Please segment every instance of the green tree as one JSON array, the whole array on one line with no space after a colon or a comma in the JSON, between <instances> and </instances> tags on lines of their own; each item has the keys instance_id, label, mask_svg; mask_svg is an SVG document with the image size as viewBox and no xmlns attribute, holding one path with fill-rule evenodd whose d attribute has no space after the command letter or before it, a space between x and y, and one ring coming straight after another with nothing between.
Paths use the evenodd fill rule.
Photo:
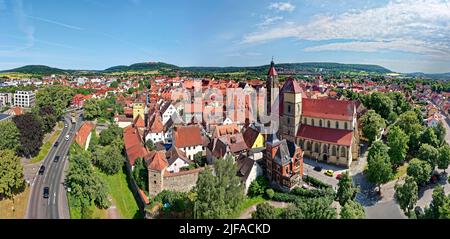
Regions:
<instances>
[{"instance_id":1,"label":"green tree","mask_svg":"<svg viewBox=\"0 0 450 239\"><path fill-rule=\"evenodd\" d=\"M381 141L375 141L369 149L368 156L368 161L370 161L375 155L379 155L385 158L389 159L389 147L386 145Z\"/></svg>"},{"instance_id":2,"label":"green tree","mask_svg":"<svg viewBox=\"0 0 450 239\"><path fill-rule=\"evenodd\" d=\"M429 208L425 209L425 212L426 218L434 219L438 219L441 217L440 213L440 209L444 206L446 201L449 200L447 196L445 194L444 188L440 185L439 185L434 188L432 196L432 201Z\"/></svg>"},{"instance_id":3,"label":"green tree","mask_svg":"<svg viewBox=\"0 0 450 239\"><path fill-rule=\"evenodd\" d=\"M378 186L379 190L380 193L381 191L381 184L386 183L392 178L393 170L392 171L392 166L390 162L389 157L383 156L383 154L375 154L374 156L369 159L368 160L367 177L368 181L374 183Z\"/></svg>"},{"instance_id":4,"label":"green tree","mask_svg":"<svg viewBox=\"0 0 450 239\"><path fill-rule=\"evenodd\" d=\"M119 172L121 169L123 165L124 161L120 151L117 147L113 147L112 145L109 145L102 148L100 147L96 148L98 149L94 152L95 158L95 164L105 173L109 175L113 175Z\"/></svg>"},{"instance_id":5,"label":"green tree","mask_svg":"<svg viewBox=\"0 0 450 239\"><path fill-rule=\"evenodd\" d=\"M426 144L422 144L419 150L418 158L424 161L428 162L432 169L434 169L436 166L438 160L439 154L439 153L438 149L437 149L431 145Z\"/></svg>"},{"instance_id":6,"label":"green tree","mask_svg":"<svg viewBox=\"0 0 450 239\"><path fill-rule=\"evenodd\" d=\"M146 148L151 151L155 151L157 149L154 143L151 139L148 139L145 143Z\"/></svg>"},{"instance_id":7,"label":"green tree","mask_svg":"<svg viewBox=\"0 0 450 239\"><path fill-rule=\"evenodd\" d=\"M363 206L357 202L356 202L352 200L348 200L341 210L340 214L340 218L343 219L365 219L365 211Z\"/></svg>"},{"instance_id":8,"label":"green tree","mask_svg":"<svg viewBox=\"0 0 450 239\"><path fill-rule=\"evenodd\" d=\"M133 170L133 177L135 180L139 188L143 189L144 191L148 191L148 171L145 162L142 158L138 158L135 163L135 166Z\"/></svg>"},{"instance_id":9,"label":"green tree","mask_svg":"<svg viewBox=\"0 0 450 239\"><path fill-rule=\"evenodd\" d=\"M200 173L195 189L194 189L198 196L194 206L194 217L200 219L225 218L229 217L236 208L244 199L244 189L239 177L236 176L237 168L232 157L227 157L221 160L217 160L214 166L214 170L215 176L208 167Z\"/></svg>"},{"instance_id":10,"label":"green tree","mask_svg":"<svg viewBox=\"0 0 450 239\"><path fill-rule=\"evenodd\" d=\"M421 144L420 140L424 127L418 124L416 124L410 127L413 129L413 133L412 131L409 135L408 147L409 145L409 154L412 155L417 155L419 151Z\"/></svg>"},{"instance_id":11,"label":"green tree","mask_svg":"<svg viewBox=\"0 0 450 239\"><path fill-rule=\"evenodd\" d=\"M0 122L0 133L1 137L0 138L0 150L4 150L8 149L14 151L14 152L19 148L20 144L20 134L19 130L13 122L9 121L4 121Z\"/></svg>"},{"instance_id":12,"label":"green tree","mask_svg":"<svg viewBox=\"0 0 450 239\"><path fill-rule=\"evenodd\" d=\"M416 113L413 111L408 111L400 115L396 124L408 135L410 135L416 130L415 125L420 125L421 121L419 121L419 120Z\"/></svg>"},{"instance_id":13,"label":"green tree","mask_svg":"<svg viewBox=\"0 0 450 239\"><path fill-rule=\"evenodd\" d=\"M58 118L57 120L57 116L53 106L51 105L47 105L39 108L37 114L42 124L42 128L45 134L46 133L50 133L56 125Z\"/></svg>"},{"instance_id":14,"label":"green tree","mask_svg":"<svg viewBox=\"0 0 450 239\"><path fill-rule=\"evenodd\" d=\"M203 156L202 152L200 152L194 155L194 161L197 167L204 167L206 164L206 158L204 157Z\"/></svg>"},{"instance_id":15,"label":"green tree","mask_svg":"<svg viewBox=\"0 0 450 239\"><path fill-rule=\"evenodd\" d=\"M320 198L315 198L304 200L297 201L295 207L286 209L282 217L286 219L337 219L337 213L335 208L331 207L331 202L323 197L318 197Z\"/></svg>"},{"instance_id":16,"label":"green tree","mask_svg":"<svg viewBox=\"0 0 450 239\"><path fill-rule=\"evenodd\" d=\"M90 99L85 101L83 106L84 112L83 114L85 119L88 120L93 120L97 118L101 115L101 109L99 104L97 100L93 99Z\"/></svg>"},{"instance_id":17,"label":"green tree","mask_svg":"<svg viewBox=\"0 0 450 239\"><path fill-rule=\"evenodd\" d=\"M249 185L248 195L252 197L256 197L264 194L267 188L269 183L267 179L265 177L261 176L260 176L255 179L255 180L251 182L250 187Z\"/></svg>"},{"instance_id":18,"label":"green tree","mask_svg":"<svg viewBox=\"0 0 450 239\"><path fill-rule=\"evenodd\" d=\"M112 88L118 88L119 84L119 82L115 81L111 83L110 86Z\"/></svg>"},{"instance_id":19,"label":"green tree","mask_svg":"<svg viewBox=\"0 0 450 239\"><path fill-rule=\"evenodd\" d=\"M268 199L272 199L275 193L273 189L269 188L267 189L266 190L266 196Z\"/></svg>"},{"instance_id":20,"label":"green tree","mask_svg":"<svg viewBox=\"0 0 450 239\"><path fill-rule=\"evenodd\" d=\"M444 144L445 140L446 133L446 129L443 124L443 122L439 122L439 124L435 127L433 128L436 136L437 136L438 142L439 142L439 146L442 146Z\"/></svg>"},{"instance_id":21,"label":"green tree","mask_svg":"<svg viewBox=\"0 0 450 239\"><path fill-rule=\"evenodd\" d=\"M446 170L449 166L450 162L450 147L448 144L444 144L443 146L439 148L439 157L437 163L439 169L446 171Z\"/></svg>"},{"instance_id":22,"label":"green tree","mask_svg":"<svg viewBox=\"0 0 450 239\"><path fill-rule=\"evenodd\" d=\"M34 114L26 113L26 114L14 117L13 120L20 133L20 146L17 151L18 155L30 158L34 157L38 154L43 142L44 133L43 132L41 123Z\"/></svg>"},{"instance_id":23,"label":"green tree","mask_svg":"<svg viewBox=\"0 0 450 239\"><path fill-rule=\"evenodd\" d=\"M434 132L433 128L427 127L423 132L420 137L420 140L421 144L426 144L430 145L434 147L438 147L440 143L439 142L438 138L435 134L435 130Z\"/></svg>"},{"instance_id":24,"label":"green tree","mask_svg":"<svg viewBox=\"0 0 450 239\"><path fill-rule=\"evenodd\" d=\"M23 191L24 187L25 187L25 183L23 175L23 168L20 162L20 158L16 156L14 152L10 150L0 150L0 198L2 197L9 198L13 198L13 195Z\"/></svg>"},{"instance_id":25,"label":"green tree","mask_svg":"<svg viewBox=\"0 0 450 239\"><path fill-rule=\"evenodd\" d=\"M277 216L276 209L272 206L267 203L263 203L258 205L257 204L256 211L252 213L252 219L277 219Z\"/></svg>"},{"instance_id":26,"label":"green tree","mask_svg":"<svg viewBox=\"0 0 450 239\"><path fill-rule=\"evenodd\" d=\"M413 177L417 184L421 185L428 181L432 171L432 169L428 162L420 160L416 158L415 158L410 161L410 162L407 169L407 175Z\"/></svg>"},{"instance_id":27,"label":"green tree","mask_svg":"<svg viewBox=\"0 0 450 239\"><path fill-rule=\"evenodd\" d=\"M364 136L368 138L370 143L374 142L375 140L381 136L382 129L386 128L385 120L378 114L373 110L369 110L361 119L361 121L363 125L363 129L362 129Z\"/></svg>"},{"instance_id":28,"label":"green tree","mask_svg":"<svg viewBox=\"0 0 450 239\"><path fill-rule=\"evenodd\" d=\"M56 119L60 118L63 114L65 109L70 105L71 100L75 93L70 87L64 86L52 86L48 87L45 87L39 90L36 96L36 105L38 108L42 108L45 106L50 106L54 111L54 115Z\"/></svg>"},{"instance_id":29,"label":"green tree","mask_svg":"<svg viewBox=\"0 0 450 239\"><path fill-rule=\"evenodd\" d=\"M409 139L408 135L406 135L400 127L396 126L395 126L390 129L390 130L388 134L388 142L387 144L389 148L389 152L388 152L391 162L391 163L394 167L398 167L404 160L406 156L408 149L408 143Z\"/></svg>"},{"instance_id":30,"label":"green tree","mask_svg":"<svg viewBox=\"0 0 450 239\"><path fill-rule=\"evenodd\" d=\"M385 94L380 92L375 92L370 95L368 102L368 107L371 109L375 110L382 118L387 120L389 116L393 109L393 103L391 99Z\"/></svg>"},{"instance_id":31,"label":"green tree","mask_svg":"<svg viewBox=\"0 0 450 239\"><path fill-rule=\"evenodd\" d=\"M122 139L123 137L123 129L114 124L112 124L106 129L101 132L100 135L99 141L100 145L104 146L111 145L113 141L117 140L118 139Z\"/></svg>"},{"instance_id":32,"label":"green tree","mask_svg":"<svg viewBox=\"0 0 450 239\"><path fill-rule=\"evenodd\" d=\"M404 185L396 185L395 188L396 192L395 196L397 201L399 204L400 208L404 211L406 215L410 216L410 212L414 207L418 200L418 187L416 183L414 178L410 177L406 177Z\"/></svg>"},{"instance_id":33,"label":"green tree","mask_svg":"<svg viewBox=\"0 0 450 239\"><path fill-rule=\"evenodd\" d=\"M336 200L341 204L339 205L344 206L348 201L353 200L353 199L357 192L357 188L354 187L352 179L348 172L342 173L342 177L338 183L338 189L336 195Z\"/></svg>"}]
</instances>

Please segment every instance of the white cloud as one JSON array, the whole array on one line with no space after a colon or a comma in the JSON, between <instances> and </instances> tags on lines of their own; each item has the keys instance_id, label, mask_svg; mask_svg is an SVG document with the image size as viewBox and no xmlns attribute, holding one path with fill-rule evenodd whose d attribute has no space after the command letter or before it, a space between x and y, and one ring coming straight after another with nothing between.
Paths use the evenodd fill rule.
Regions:
<instances>
[{"instance_id":1,"label":"white cloud","mask_svg":"<svg viewBox=\"0 0 450 239\"><path fill-rule=\"evenodd\" d=\"M284 11L291 12L295 10L295 6L288 2L278 2L270 4L269 9L273 9L279 11Z\"/></svg>"},{"instance_id":2,"label":"white cloud","mask_svg":"<svg viewBox=\"0 0 450 239\"><path fill-rule=\"evenodd\" d=\"M305 40L316 41L344 39L351 42L326 44L305 49L309 51L334 50L368 51L389 50L397 50L421 54L447 56L450 60L450 9L446 0L392 0L384 6L376 8L360 10L354 10L338 15L315 15L307 24L301 25L294 23L281 25L272 29L258 31L245 35L242 41L244 43L255 43L287 38L296 38Z\"/></svg>"},{"instance_id":3,"label":"white cloud","mask_svg":"<svg viewBox=\"0 0 450 239\"><path fill-rule=\"evenodd\" d=\"M262 22L258 24L258 26L263 27L268 26L278 21L284 20L282 16L278 16L268 17L266 16Z\"/></svg>"}]
</instances>

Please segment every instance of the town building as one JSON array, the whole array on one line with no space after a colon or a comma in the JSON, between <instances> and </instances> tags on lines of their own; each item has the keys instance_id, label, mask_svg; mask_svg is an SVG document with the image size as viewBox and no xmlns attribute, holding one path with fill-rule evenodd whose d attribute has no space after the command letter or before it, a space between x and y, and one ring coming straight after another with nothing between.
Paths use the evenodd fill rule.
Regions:
<instances>
[{"instance_id":1,"label":"town building","mask_svg":"<svg viewBox=\"0 0 450 239\"><path fill-rule=\"evenodd\" d=\"M35 102L36 95L35 94L33 91L16 91L16 93L14 95L14 106L26 108L30 108L34 106Z\"/></svg>"}]
</instances>

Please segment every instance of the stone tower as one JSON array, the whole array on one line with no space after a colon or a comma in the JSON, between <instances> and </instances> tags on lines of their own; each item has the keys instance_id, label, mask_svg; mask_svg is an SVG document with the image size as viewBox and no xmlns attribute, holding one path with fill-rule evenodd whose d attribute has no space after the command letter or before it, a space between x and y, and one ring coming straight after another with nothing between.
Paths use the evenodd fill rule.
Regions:
<instances>
[{"instance_id":1,"label":"stone tower","mask_svg":"<svg viewBox=\"0 0 450 239\"><path fill-rule=\"evenodd\" d=\"M301 123L302 107L302 90L300 86L295 79L289 77L286 81L282 89L282 110L281 124L280 126L282 138L289 140L287 141L295 142L295 138L299 129Z\"/></svg>"}]
</instances>

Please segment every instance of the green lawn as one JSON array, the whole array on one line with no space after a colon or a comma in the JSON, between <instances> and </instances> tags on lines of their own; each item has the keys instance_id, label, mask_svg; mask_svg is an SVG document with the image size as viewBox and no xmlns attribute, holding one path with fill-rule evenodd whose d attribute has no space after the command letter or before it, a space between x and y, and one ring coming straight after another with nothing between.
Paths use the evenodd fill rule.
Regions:
<instances>
[{"instance_id":1,"label":"green lawn","mask_svg":"<svg viewBox=\"0 0 450 239\"><path fill-rule=\"evenodd\" d=\"M232 214L230 218L234 219L239 218L244 211L252 206L268 201L261 196L259 196L257 197L252 198L246 197L244 200L236 209L234 213Z\"/></svg>"},{"instance_id":2,"label":"green lawn","mask_svg":"<svg viewBox=\"0 0 450 239\"><path fill-rule=\"evenodd\" d=\"M103 173L98 170L101 177L105 180L108 185L110 193L113 199L115 204L121 215L125 219L142 218L141 214L136 201L128 184L126 173L123 168L120 172L115 175L110 176Z\"/></svg>"},{"instance_id":3,"label":"green lawn","mask_svg":"<svg viewBox=\"0 0 450 239\"><path fill-rule=\"evenodd\" d=\"M406 162L405 164L397 168L397 171L395 172L394 179L398 179L406 175L407 173L408 164Z\"/></svg>"},{"instance_id":4,"label":"green lawn","mask_svg":"<svg viewBox=\"0 0 450 239\"><path fill-rule=\"evenodd\" d=\"M31 159L31 163L37 163L42 161L48 154L53 145L56 141L61 133L61 130L58 130L53 133L53 134L49 139L48 141L44 143L40 150L39 154L35 157Z\"/></svg>"}]
</instances>

